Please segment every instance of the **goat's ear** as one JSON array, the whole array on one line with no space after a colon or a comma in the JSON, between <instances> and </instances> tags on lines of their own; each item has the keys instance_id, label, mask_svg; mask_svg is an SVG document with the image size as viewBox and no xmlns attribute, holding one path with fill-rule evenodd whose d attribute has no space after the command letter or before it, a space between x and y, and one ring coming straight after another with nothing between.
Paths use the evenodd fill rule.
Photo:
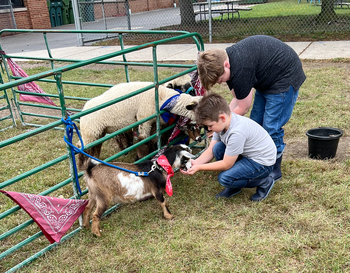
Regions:
<instances>
[{"instance_id":1,"label":"goat's ear","mask_svg":"<svg viewBox=\"0 0 350 273\"><path fill-rule=\"evenodd\" d=\"M193 112L198 105L198 103L197 102L193 102L185 107L187 108L185 109L189 110L193 110Z\"/></svg>"},{"instance_id":2,"label":"goat's ear","mask_svg":"<svg viewBox=\"0 0 350 273\"><path fill-rule=\"evenodd\" d=\"M195 156L190 153L186 151L182 151L182 155L187 158L190 159L192 159L196 157L197 156Z\"/></svg>"}]
</instances>

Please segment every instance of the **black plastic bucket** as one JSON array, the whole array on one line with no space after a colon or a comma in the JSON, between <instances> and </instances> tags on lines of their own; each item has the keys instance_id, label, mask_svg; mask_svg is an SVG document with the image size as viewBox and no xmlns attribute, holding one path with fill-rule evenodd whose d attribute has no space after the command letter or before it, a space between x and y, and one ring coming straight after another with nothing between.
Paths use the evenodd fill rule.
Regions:
<instances>
[{"instance_id":1,"label":"black plastic bucket","mask_svg":"<svg viewBox=\"0 0 350 273\"><path fill-rule=\"evenodd\" d=\"M343 134L342 130L335 128L324 127L321 127L308 130L306 134L308 137L308 141L309 157L316 159L329 159L335 157L338 145L339 139Z\"/></svg>"}]
</instances>

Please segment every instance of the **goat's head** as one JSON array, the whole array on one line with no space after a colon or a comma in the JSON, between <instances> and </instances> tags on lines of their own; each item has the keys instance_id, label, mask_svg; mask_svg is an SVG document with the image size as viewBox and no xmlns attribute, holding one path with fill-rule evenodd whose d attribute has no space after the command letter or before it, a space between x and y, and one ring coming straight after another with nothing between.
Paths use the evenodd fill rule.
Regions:
<instances>
[{"instance_id":1,"label":"goat's head","mask_svg":"<svg viewBox=\"0 0 350 273\"><path fill-rule=\"evenodd\" d=\"M179 127L180 130L185 132L191 139L195 141L200 142L202 141L201 134L201 127L195 123L191 122L189 122L184 125Z\"/></svg>"},{"instance_id":2,"label":"goat's head","mask_svg":"<svg viewBox=\"0 0 350 273\"><path fill-rule=\"evenodd\" d=\"M182 76L181 76L170 81L164 84L165 87L181 91L181 93L186 93L191 86L192 88L191 81L191 77L187 74ZM195 94L194 90L189 92L189 94L195 96Z\"/></svg>"},{"instance_id":3,"label":"goat's head","mask_svg":"<svg viewBox=\"0 0 350 273\"><path fill-rule=\"evenodd\" d=\"M195 158L195 156L191 154L191 149L187 146L183 144L179 144L181 145L175 145L170 147L166 149L164 153L173 169L178 168L185 170L189 169L191 166L191 160L189 159Z\"/></svg>"}]
</instances>

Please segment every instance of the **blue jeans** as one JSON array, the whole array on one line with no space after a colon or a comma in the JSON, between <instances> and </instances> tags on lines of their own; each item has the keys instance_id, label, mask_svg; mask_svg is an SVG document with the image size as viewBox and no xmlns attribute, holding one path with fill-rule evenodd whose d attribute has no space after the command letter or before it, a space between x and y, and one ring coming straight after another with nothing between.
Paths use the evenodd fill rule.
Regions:
<instances>
[{"instance_id":1,"label":"blue jeans","mask_svg":"<svg viewBox=\"0 0 350 273\"><path fill-rule=\"evenodd\" d=\"M283 126L288 122L290 118L300 90L294 92L294 88L290 85L289 91L284 93L274 94L265 94L257 90L256 90L254 102L252 110L250 116L251 119L255 121L263 127L269 134L272 138L275 144L277 149L277 153L278 157L283 153L285 147L285 143L283 142L284 132Z\"/></svg>"},{"instance_id":2,"label":"blue jeans","mask_svg":"<svg viewBox=\"0 0 350 273\"><path fill-rule=\"evenodd\" d=\"M260 164L252 160L245 157L239 156L239 157L233 166L229 169L225 171L220 172L218 176L218 180L221 185L227 188L242 188L246 186L249 179L261 178L265 178L270 174L273 169L273 166L269 166L267 167ZM213 148L213 153L216 160L222 160L226 149L226 145L222 142L217 142Z\"/></svg>"}]
</instances>

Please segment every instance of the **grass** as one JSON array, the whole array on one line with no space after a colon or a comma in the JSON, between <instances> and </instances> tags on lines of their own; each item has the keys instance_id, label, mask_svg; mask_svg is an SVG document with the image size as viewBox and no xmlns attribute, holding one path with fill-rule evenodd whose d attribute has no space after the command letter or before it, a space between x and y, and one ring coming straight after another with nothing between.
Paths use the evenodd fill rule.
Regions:
<instances>
[{"instance_id":1,"label":"grass","mask_svg":"<svg viewBox=\"0 0 350 273\"><path fill-rule=\"evenodd\" d=\"M253 18L274 17L299 16L318 15L321 11L321 6L312 4L305 2L298 3L298 1L291 0L291 1L274 2L252 6L252 11L240 11L241 15L241 18ZM349 14L349 10L345 8L335 8L336 14L341 15L345 15Z\"/></svg>"},{"instance_id":2,"label":"grass","mask_svg":"<svg viewBox=\"0 0 350 273\"><path fill-rule=\"evenodd\" d=\"M123 206L101 221L102 238L95 238L89 230L83 231L25 267L24 272L214 272L349 272L350 218L349 214L350 200L350 170L349 129L348 115L350 111L349 96L350 85L349 76L350 60L324 61L307 61L303 62L307 78L300 90L300 94L292 118L285 127L285 141L287 145L282 164L283 179L276 183L267 199L259 203L254 203L249 200L255 189L244 189L242 193L228 200L215 200L214 195L223 189L217 181L217 172L198 173L192 177L176 173L172 180L175 194L171 197L165 196L176 219L169 221L163 220L161 210L155 199ZM2 149L0 156L2 182L51 158L63 154L65 148L60 131L54 130L47 133ZM324 161L308 159L306 130L320 126L340 127L345 133L340 140L336 158ZM68 164L63 164L15 184L5 189L32 193L39 192L68 177ZM0 272L7 270L48 244L46 238L42 237L1 261ZM116 70L106 70L102 73L92 69L66 74L67 79L85 76L91 80L111 82L116 82ZM0 245L1 252L13 245L18 240L40 231L36 225L31 225L23 231L3 240ZM14 215L1 221L0 234L6 230L29 218L22 210ZM22 133L29 128L19 127L1 132L0 140ZM13 206L13 201L0 195L0 212ZM231 96L225 85L216 86L214 90L230 100ZM55 195L71 196L71 187L67 186ZM116 148L112 144L105 147L103 159ZM136 77L150 73L146 70L138 71L133 71ZM76 90L86 95L88 90ZM167 70L163 74L173 73Z\"/></svg>"},{"instance_id":3,"label":"grass","mask_svg":"<svg viewBox=\"0 0 350 273\"><path fill-rule=\"evenodd\" d=\"M236 42L248 36L262 34L273 36L286 42L295 41L314 41L337 40L350 40L350 9L346 8L334 8L337 18L328 21L324 24L318 23L316 19L321 10L321 6L308 3L305 0L298 4L298 0L287 0L285 1L275 1L251 6L252 11L240 11L240 18L236 17L233 19L228 20L228 14L224 15L223 20L221 20L221 16L216 17L212 22L211 26L212 38L212 43L231 43ZM205 43L209 42L209 20L203 20L187 25L182 24L162 27L161 30L179 30L193 32L198 32L203 38ZM131 35L127 35L124 39L125 44L132 45L141 44L146 41L150 42L156 38L149 35L145 35L141 38ZM112 39L95 43L98 45L119 45L118 39ZM183 40L182 43L189 43L189 40Z\"/></svg>"}]
</instances>

